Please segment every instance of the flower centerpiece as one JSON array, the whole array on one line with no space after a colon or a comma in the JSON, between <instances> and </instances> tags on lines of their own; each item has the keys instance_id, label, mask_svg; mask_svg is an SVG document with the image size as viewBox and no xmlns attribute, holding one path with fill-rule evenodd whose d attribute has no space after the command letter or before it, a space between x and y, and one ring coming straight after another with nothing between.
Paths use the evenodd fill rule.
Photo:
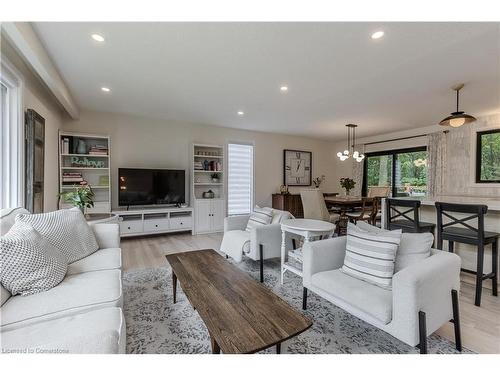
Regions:
<instances>
[{"instance_id":1,"label":"flower centerpiece","mask_svg":"<svg viewBox=\"0 0 500 375\"><path fill-rule=\"evenodd\" d=\"M353 179L346 177L344 177L340 179L340 184L343 189L345 189L346 193L346 195L349 195L351 190L355 187L356 183Z\"/></svg>"},{"instance_id":2,"label":"flower centerpiece","mask_svg":"<svg viewBox=\"0 0 500 375\"><path fill-rule=\"evenodd\" d=\"M94 207L94 203L93 199L95 195L90 185L84 180L80 185L75 186L75 190L60 193L59 196L65 201L80 209L83 214L86 208Z\"/></svg>"},{"instance_id":3,"label":"flower centerpiece","mask_svg":"<svg viewBox=\"0 0 500 375\"><path fill-rule=\"evenodd\" d=\"M321 175L320 177L317 177L312 180L313 185L318 189L322 183L325 179L325 175Z\"/></svg>"}]
</instances>

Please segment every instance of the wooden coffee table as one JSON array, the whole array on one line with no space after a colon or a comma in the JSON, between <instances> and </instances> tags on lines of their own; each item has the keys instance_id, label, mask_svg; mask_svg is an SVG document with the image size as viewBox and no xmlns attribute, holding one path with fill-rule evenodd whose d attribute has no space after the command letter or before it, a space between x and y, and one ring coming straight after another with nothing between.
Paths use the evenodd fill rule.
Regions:
<instances>
[{"instance_id":1,"label":"wooden coffee table","mask_svg":"<svg viewBox=\"0 0 500 375\"><path fill-rule=\"evenodd\" d=\"M211 339L212 353L254 353L276 345L276 352L280 354L281 342L302 333L312 325L311 321L293 308L286 302L243 271L230 263L214 250L199 250L195 251L165 255L172 268L173 286L173 300L176 304L176 293L177 279L191 304L198 312L207 327Z\"/></svg>"}]
</instances>

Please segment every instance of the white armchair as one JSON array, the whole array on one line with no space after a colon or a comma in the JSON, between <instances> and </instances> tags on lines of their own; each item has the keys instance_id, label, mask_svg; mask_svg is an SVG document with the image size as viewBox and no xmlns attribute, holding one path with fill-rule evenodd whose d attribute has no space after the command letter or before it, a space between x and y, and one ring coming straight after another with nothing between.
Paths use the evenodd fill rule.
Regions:
<instances>
[{"instance_id":1,"label":"white armchair","mask_svg":"<svg viewBox=\"0 0 500 375\"><path fill-rule=\"evenodd\" d=\"M250 215L245 215L229 216L224 219L224 236L221 245L220 251L229 256L239 263L242 259L243 254L255 261L260 261L260 281L263 282L263 263L265 259L280 257L281 253L281 242L282 238L281 231L281 222L286 219L294 218L288 211L273 210L273 217L270 224L256 227L249 232L245 230L249 219ZM287 249L293 249L294 246L292 238L287 238Z\"/></svg>"},{"instance_id":2,"label":"white armchair","mask_svg":"<svg viewBox=\"0 0 500 375\"><path fill-rule=\"evenodd\" d=\"M308 289L355 316L383 330L402 341L412 346L418 346L421 353L427 353L427 336L449 321L454 322L456 348L461 352L461 344L458 300L460 264L460 258L454 254L433 249L429 257L417 261L394 274L392 290L387 290L348 275L341 271L345 256L346 236L308 243L303 246L303 309L307 309L307 295Z\"/></svg>"}]
</instances>

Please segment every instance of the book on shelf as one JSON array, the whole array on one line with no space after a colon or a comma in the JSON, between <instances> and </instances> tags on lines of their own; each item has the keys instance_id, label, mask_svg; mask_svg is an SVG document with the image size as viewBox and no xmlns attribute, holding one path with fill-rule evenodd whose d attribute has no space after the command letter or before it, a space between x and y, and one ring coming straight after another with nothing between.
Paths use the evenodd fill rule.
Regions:
<instances>
[{"instance_id":1,"label":"book on shelf","mask_svg":"<svg viewBox=\"0 0 500 375\"><path fill-rule=\"evenodd\" d=\"M99 175L98 185L101 186L109 186L109 176L107 175L101 175L100 177Z\"/></svg>"},{"instance_id":2,"label":"book on shelf","mask_svg":"<svg viewBox=\"0 0 500 375\"><path fill-rule=\"evenodd\" d=\"M108 147L104 145L95 145L91 146L88 153L90 154L88 155L108 155Z\"/></svg>"},{"instance_id":3,"label":"book on shelf","mask_svg":"<svg viewBox=\"0 0 500 375\"><path fill-rule=\"evenodd\" d=\"M83 176L81 172L63 172L62 176L62 180L63 184L66 183L79 183L84 181Z\"/></svg>"},{"instance_id":4,"label":"book on shelf","mask_svg":"<svg viewBox=\"0 0 500 375\"><path fill-rule=\"evenodd\" d=\"M69 138L66 137L61 139L61 153L64 154L69 154L70 152L70 142Z\"/></svg>"}]
</instances>

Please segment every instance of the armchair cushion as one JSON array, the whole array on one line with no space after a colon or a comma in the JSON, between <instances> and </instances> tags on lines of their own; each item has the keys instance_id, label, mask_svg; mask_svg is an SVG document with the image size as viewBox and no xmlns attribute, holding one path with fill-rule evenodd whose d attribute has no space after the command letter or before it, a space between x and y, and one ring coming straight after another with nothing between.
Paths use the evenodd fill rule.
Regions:
<instances>
[{"instance_id":1,"label":"armchair cushion","mask_svg":"<svg viewBox=\"0 0 500 375\"><path fill-rule=\"evenodd\" d=\"M333 297L339 299L371 316L379 321L383 324L389 323L392 318L392 292L346 274L339 269L320 272L313 275L311 282L313 286L322 290Z\"/></svg>"},{"instance_id":2,"label":"armchair cushion","mask_svg":"<svg viewBox=\"0 0 500 375\"><path fill-rule=\"evenodd\" d=\"M348 223L347 236L346 253L343 266L342 271L352 276L385 288L390 288L392 284L392 279L394 272L394 262L401 238L401 230L377 233L361 230L351 223Z\"/></svg>"},{"instance_id":3,"label":"armchair cushion","mask_svg":"<svg viewBox=\"0 0 500 375\"><path fill-rule=\"evenodd\" d=\"M271 223L273 216L273 210L267 207L261 208L256 206L251 214L246 227L246 231L250 232L253 229L259 226L267 225Z\"/></svg>"},{"instance_id":4,"label":"armchair cushion","mask_svg":"<svg viewBox=\"0 0 500 375\"><path fill-rule=\"evenodd\" d=\"M431 249L434 238L431 233L402 233L400 245L396 255L395 269L394 272L396 273L405 268L431 256ZM384 232L388 232L388 231L371 225L364 222L358 222L357 227L363 230L376 233Z\"/></svg>"}]
</instances>

